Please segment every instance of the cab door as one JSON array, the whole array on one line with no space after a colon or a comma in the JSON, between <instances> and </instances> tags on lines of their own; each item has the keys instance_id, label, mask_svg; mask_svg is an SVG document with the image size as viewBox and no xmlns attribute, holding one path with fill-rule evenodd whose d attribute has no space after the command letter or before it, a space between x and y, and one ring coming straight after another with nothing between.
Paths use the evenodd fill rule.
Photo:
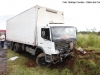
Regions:
<instances>
[{"instance_id":1,"label":"cab door","mask_svg":"<svg viewBox=\"0 0 100 75\"><path fill-rule=\"evenodd\" d=\"M51 52L55 50L54 47L54 43L52 41L51 36L51 32L50 27L46 26L48 27L40 27L38 31L38 46L43 48L44 52L47 54L51 55L53 53Z\"/></svg>"}]
</instances>

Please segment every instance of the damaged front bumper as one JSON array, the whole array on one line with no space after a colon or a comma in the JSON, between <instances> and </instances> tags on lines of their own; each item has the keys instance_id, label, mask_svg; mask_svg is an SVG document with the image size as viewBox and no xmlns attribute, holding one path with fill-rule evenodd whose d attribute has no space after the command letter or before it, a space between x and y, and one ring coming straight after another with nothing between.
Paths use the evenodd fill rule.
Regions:
<instances>
[{"instance_id":1,"label":"damaged front bumper","mask_svg":"<svg viewBox=\"0 0 100 75\"><path fill-rule=\"evenodd\" d=\"M64 59L65 58L68 56L73 54L73 52L68 52L70 53L65 53L61 54L63 53L59 54L55 54L49 55L47 53L45 57L46 61L46 62L55 64L59 62L62 62Z\"/></svg>"}]
</instances>

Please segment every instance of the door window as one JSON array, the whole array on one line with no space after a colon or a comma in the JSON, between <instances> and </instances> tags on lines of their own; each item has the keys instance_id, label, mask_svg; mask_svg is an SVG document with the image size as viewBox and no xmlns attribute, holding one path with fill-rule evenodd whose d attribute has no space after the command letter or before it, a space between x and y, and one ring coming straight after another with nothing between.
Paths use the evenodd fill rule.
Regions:
<instances>
[{"instance_id":1,"label":"door window","mask_svg":"<svg viewBox=\"0 0 100 75\"><path fill-rule=\"evenodd\" d=\"M49 28L42 28L41 31L41 37L45 39L50 40L50 33Z\"/></svg>"}]
</instances>

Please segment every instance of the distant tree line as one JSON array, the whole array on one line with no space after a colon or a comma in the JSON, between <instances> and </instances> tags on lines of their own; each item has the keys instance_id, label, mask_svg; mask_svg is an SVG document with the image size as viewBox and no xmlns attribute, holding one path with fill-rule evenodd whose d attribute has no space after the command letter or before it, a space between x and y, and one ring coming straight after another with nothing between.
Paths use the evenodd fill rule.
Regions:
<instances>
[{"instance_id":1,"label":"distant tree line","mask_svg":"<svg viewBox=\"0 0 100 75\"><path fill-rule=\"evenodd\" d=\"M76 33L87 34L95 34L100 35L100 31L96 32L94 31L80 31Z\"/></svg>"},{"instance_id":2,"label":"distant tree line","mask_svg":"<svg viewBox=\"0 0 100 75\"><path fill-rule=\"evenodd\" d=\"M98 35L100 35L100 31L99 30Z\"/></svg>"}]
</instances>

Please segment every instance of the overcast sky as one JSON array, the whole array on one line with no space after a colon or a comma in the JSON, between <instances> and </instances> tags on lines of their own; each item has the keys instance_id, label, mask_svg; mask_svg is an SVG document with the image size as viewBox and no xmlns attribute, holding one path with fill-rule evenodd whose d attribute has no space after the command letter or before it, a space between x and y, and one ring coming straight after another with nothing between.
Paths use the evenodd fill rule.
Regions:
<instances>
[{"instance_id":1,"label":"overcast sky","mask_svg":"<svg viewBox=\"0 0 100 75\"><path fill-rule=\"evenodd\" d=\"M85 1L83 2L90 1L92 0L2 0L0 0L0 29L6 29L6 20L7 20L12 17L32 7L36 5L41 5L39 6L47 7L49 8L58 10L64 12L64 20L66 25L69 26L75 26L78 30L79 31L86 31L87 29L92 30L90 29L96 28L96 31L100 31L100 4L99 2L100 0L95 1L98 2L96 3L77 3L78 2L77 1L81 2L79 1ZM69 3L68 2L69 1L75 1L76 3ZM92 2L94 1L96 0L93 0L92 1ZM66 2L68 3L63 3Z\"/></svg>"}]
</instances>

